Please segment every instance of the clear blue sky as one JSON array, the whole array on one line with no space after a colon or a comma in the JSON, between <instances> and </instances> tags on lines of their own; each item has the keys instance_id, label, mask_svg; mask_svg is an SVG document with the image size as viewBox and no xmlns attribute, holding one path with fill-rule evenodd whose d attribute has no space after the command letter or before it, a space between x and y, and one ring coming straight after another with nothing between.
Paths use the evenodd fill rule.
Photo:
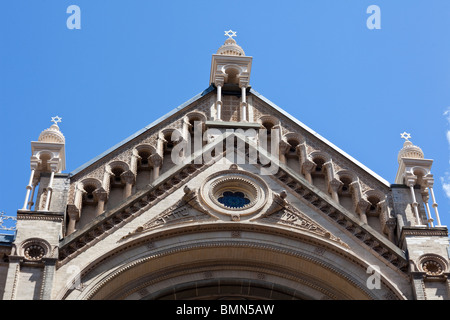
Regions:
<instances>
[{"instance_id":1,"label":"clear blue sky","mask_svg":"<svg viewBox=\"0 0 450 320\"><path fill-rule=\"evenodd\" d=\"M443 224L450 225L450 190L445 194L445 183L450 184L449 152L450 106L450 0L416 1L349 0L311 1L216 1L72 0L22 1L4 0L0 12L0 57L1 163L0 210L14 216L23 203L29 175L30 141L37 139L41 131L49 127L51 117L58 115L63 118L60 127L66 138L67 173L72 171L184 102L208 87L211 57L225 40L224 30L237 30L237 41L253 59L251 82L253 88L308 126L393 184L398 165L397 155L402 146L401 131L412 133L411 141L422 148L426 158L434 159L435 191ZM66 27L66 8L77 4L81 10L81 30L71 30ZM366 25L368 6L374 4L381 8L381 30L369 30Z\"/></svg>"}]
</instances>

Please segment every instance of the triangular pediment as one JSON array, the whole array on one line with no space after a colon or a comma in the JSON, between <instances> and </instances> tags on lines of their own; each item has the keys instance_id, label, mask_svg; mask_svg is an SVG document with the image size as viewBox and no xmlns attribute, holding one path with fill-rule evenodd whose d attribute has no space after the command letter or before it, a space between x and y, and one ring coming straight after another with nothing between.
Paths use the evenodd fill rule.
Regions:
<instances>
[{"instance_id":1,"label":"triangular pediment","mask_svg":"<svg viewBox=\"0 0 450 320\"><path fill-rule=\"evenodd\" d=\"M199 152L187 157L184 163L174 166L151 184L114 208L99 216L84 228L65 238L61 243L62 260L74 254L85 245L92 241L99 241L103 232L114 228L118 229L150 209L173 192L188 185L190 180L210 166L214 166L214 162L208 163L197 160L205 153L209 154L219 146L223 148L227 139L232 138L246 146L243 150L237 150L233 148L232 152L249 162L250 150L255 150L259 155L258 161L253 165L264 171L264 165L260 162L266 163L270 161L278 163L278 170L270 177L285 187L287 192L300 199L313 210L334 223L334 226L344 231L355 240L389 263L401 269L406 266L405 256L401 250L371 227L361 221L341 205L337 203L327 194L308 182L307 180L284 163L281 163L255 143L238 133L232 132L226 132L221 135L217 136ZM165 226L172 226L179 224L198 222L213 222L216 218L209 214L207 209L198 204L195 193L191 190L187 190L185 196L148 220L128 234L124 236L124 240L135 235ZM281 201L274 207L270 208L255 219L256 223L270 224L297 229L304 232L308 232L334 241L345 247L349 247L326 228L306 215L293 204ZM229 150L224 150L221 158L225 158Z\"/></svg>"}]
</instances>

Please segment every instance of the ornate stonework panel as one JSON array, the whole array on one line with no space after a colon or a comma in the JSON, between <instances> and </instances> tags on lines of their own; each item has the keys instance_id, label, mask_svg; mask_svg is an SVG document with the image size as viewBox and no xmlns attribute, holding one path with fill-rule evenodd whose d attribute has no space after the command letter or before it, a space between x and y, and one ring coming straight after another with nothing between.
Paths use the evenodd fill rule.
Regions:
<instances>
[{"instance_id":1,"label":"ornate stonework panel","mask_svg":"<svg viewBox=\"0 0 450 320\"><path fill-rule=\"evenodd\" d=\"M289 205L284 209L280 210L261 219L263 221L266 223L272 223L286 226L291 227L312 233L330 240L335 242L344 247L349 249L350 247L339 238L335 236L312 220L291 206Z\"/></svg>"},{"instance_id":2,"label":"ornate stonework panel","mask_svg":"<svg viewBox=\"0 0 450 320\"><path fill-rule=\"evenodd\" d=\"M194 208L184 200L180 200L174 205L168 208L141 226L137 228L132 232L121 238L124 240L130 237L152 231L157 228L168 227L178 224L187 223L199 223L203 221L214 221L215 219L210 215L204 212L199 211Z\"/></svg>"}]
</instances>

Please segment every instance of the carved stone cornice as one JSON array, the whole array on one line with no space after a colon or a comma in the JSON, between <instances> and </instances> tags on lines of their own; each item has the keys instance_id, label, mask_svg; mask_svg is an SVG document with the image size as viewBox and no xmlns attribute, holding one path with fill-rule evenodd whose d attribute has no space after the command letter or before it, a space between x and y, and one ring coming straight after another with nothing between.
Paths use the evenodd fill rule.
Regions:
<instances>
[{"instance_id":1,"label":"carved stone cornice","mask_svg":"<svg viewBox=\"0 0 450 320\"><path fill-rule=\"evenodd\" d=\"M404 226L401 231L400 237L400 241L402 242L408 237L417 237L415 236L422 237L424 236L429 237L448 237L448 231L447 227L420 227L414 226L410 227L408 226Z\"/></svg>"},{"instance_id":2,"label":"carved stone cornice","mask_svg":"<svg viewBox=\"0 0 450 320\"><path fill-rule=\"evenodd\" d=\"M64 213L62 212L35 211L19 210L17 213L17 220L36 220L47 221L62 222L64 219Z\"/></svg>"}]
</instances>

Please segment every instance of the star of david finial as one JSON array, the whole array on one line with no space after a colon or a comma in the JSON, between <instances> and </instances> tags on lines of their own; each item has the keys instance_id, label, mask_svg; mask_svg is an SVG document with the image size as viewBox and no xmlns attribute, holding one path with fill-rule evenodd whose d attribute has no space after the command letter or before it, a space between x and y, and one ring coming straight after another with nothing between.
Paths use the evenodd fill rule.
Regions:
<instances>
[{"instance_id":1,"label":"star of david finial","mask_svg":"<svg viewBox=\"0 0 450 320\"><path fill-rule=\"evenodd\" d=\"M229 38L236 37L236 32L231 30L231 29L227 31L225 31L225 35L229 37Z\"/></svg>"},{"instance_id":2,"label":"star of david finial","mask_svg":"<svg viewBox=\"0 0 450 320\"><path fill-rule=\"evenodd\" d=\"M55 122L53 123L57 125L60 121L61 123L62 118L58 116L53 117L51 118L51 122Z\"/></svg>"},{"instance_id":3,"label":"star of david finial","mask_svg":"<svg viewBox=\"0 0 450 320\"><path fill-rule=\"evenodd\" d=\"M406 141L410 141L409 140L411 137L412 136L408 133L404 132L400 134L402 139L405 139Z\"/></svg>"}]
</instances>

